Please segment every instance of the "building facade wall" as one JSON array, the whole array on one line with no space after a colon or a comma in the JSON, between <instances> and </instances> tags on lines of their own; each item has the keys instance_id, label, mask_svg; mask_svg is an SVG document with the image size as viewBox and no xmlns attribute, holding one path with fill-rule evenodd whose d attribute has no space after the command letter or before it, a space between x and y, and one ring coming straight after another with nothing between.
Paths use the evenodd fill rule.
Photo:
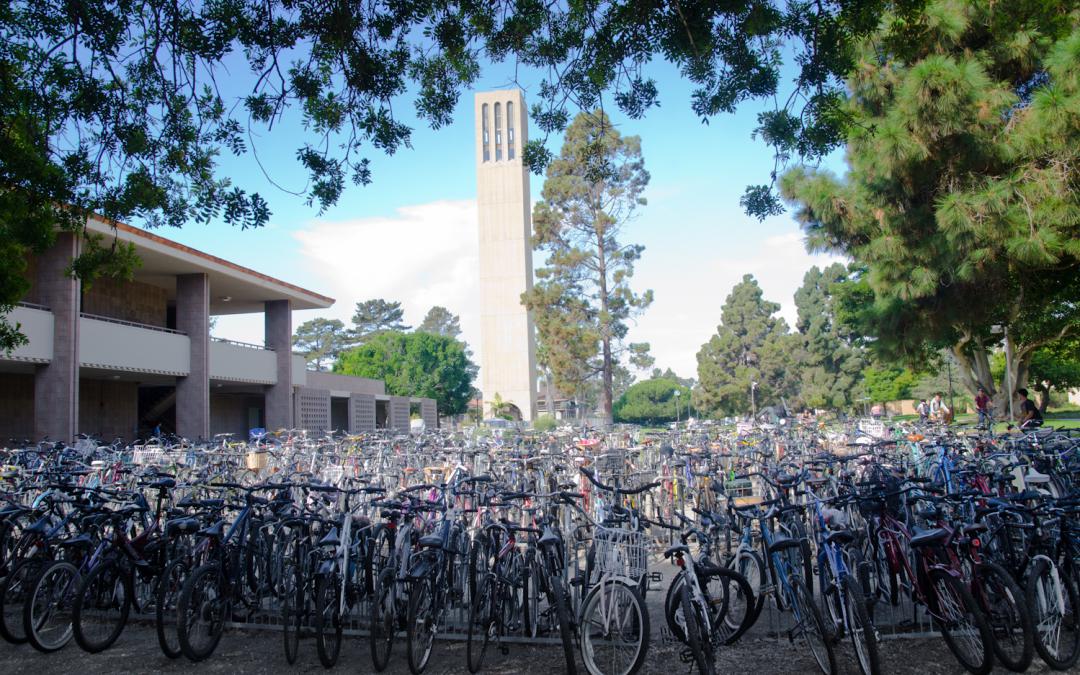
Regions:
<instances>
[{"instance_id":1,"label":"building facade wall","mask_svg":"<svg viewBox=\"0 0 1080 675\"><path fill-rule=\"evenodd\" d=\"M0 373L0 446L6 445L9 439L14 439L18 442L25 440L36 441L34 426L34 394L35 378L33 374L11 373Z\"/></svg>"},{"instance_id":2,"label":"building facade wall","mask_svg":"<svg viewBox=\"0 0 1080 675\"><path fill-rule=\"evenodd\" d=\"M310 371L306 371L306 386L321 388L333 391L347 392L351 394L367 394L380 395L385 394L385 382L377 380L321 371Z\"/></svg>"},{"instance_id":3,"label":"building facade wall","mask_svg":"<svg viewBox=\"0 0 1080 675\"><path fill-rule=\"evenodd\" d=\"M95 280L82 294L82 311L91 314L159 327L166 327L167 315L167 294L166 289L136 281L125 281L104 277Z\"/></svg>"},{"instance_id":4,"label":"building facade wall","mask_svg":"<svg viewBox=\"0 0 1080 675\"><path fill-rule=\"evenodd\" d=\"M525 103L521 90L476 93L476 147L481 317L481 386L485 402L490 405L496 394L519 409L524 419L533 419L536 409L535 378L535 339L532 318L521 303L521 296L533 286L531 206L529 171L521 158L521 151L528 139Z\"/></svg>"},{"instance_id":5,"label":"building facade wall","mask_svg":"<svg viewBox=\"0 0 1080 675\"><path fill-rule=\"evenodd\" d=\"M79 417L80 421L80 433L90 434L106 442L110 442L118 437L130 442L137 438L138 414L138 384L134 382L91 379L82 378L80 382Z\"/></svg>"},{"instance_id":6,"label":"building facade wall","mask_svg":"<svg viewBox=\"0 0 1080 675\"><path fill-rule=\"evenodd\" d=\"M408 433L410 430L410 399L407 397L399 397L393 396L389 398L388 417L388 428L400 433Z\"/></svg>"},{"instance_id":7,"label":"building facade wall","mask_svg":"<svg viewBox=\"0 0 1080 675\"><path fill-rule=\"evenodd\" d=\"M331 430L331 399L329 390L301 387L296 390L295 396L296 404L295 419L299 428L313 432L322 432Z\"/></svg>"},{"instance_id":8,"label":"building facade wall","mask_svg":"<svg viewBox=\"0 0 1080 675\"><path fill-rule=\"evenodd\" d=\"M426 399L421 399L421 416L427 429L434 429L438 427L438 423L437 402L433 399Z\"/></svg>"},{"instance_id":9,"label":"building facade wall","mask_svg":"<svg viewBox=\"0 0 1080 675\"><path fill-rule=\"evenodd\" d=\"M376 430L376 398L374 394L352 394L349 399L350 404L349 413L349 433L357 433L372 432Z\"/></svg>"},{"instance_id":10,"label":"building facade wall","mask_svg":"<svg viewBox=\"0 0 1080 675\"><path fill-rule=\"evenodd\" d=\"M262 396L247 394L212 394L210 399L211 421L211 435L226 433L232 433L235 440L242 440L248 437L250 429L257 428L261 425L264 401Z\"/></svg>"},{"instance_id":11,"label":"building facade wall","mask_svg":"<svg viewBox=\"0 0 1080 675\"><path fill-rule=\"evenodd\" d=\"M177 434L191 440L210 438L209 345L209 304L210 292L208 274L186 274L177 277L176 319L177 329L187 334L190 346L189 375L177 378L176 420Z\"/></svg>"}]
</instances>

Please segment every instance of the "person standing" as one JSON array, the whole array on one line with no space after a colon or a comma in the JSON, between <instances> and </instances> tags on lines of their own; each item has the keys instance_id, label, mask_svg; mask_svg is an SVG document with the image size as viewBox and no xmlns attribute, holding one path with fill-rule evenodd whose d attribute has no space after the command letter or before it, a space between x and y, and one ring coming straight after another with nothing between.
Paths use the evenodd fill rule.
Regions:
<instances>
[{"instance_id":1,"label":"person standing","mask_svg":"<svg viewBox=\"0 0 1080 675\"><path fill-rule=\"evenodd\" d=\"M930 412L930 406L926 399L921 399L919 403L916 407L916 412L918 413L920 422L925 423L928 421Z\"/></svg>"},{"instance_id":2,"label":"person standing","mask_svg":"<svg viewBox=\"0 0 1080 675\"><path fill-rule=\"evenodd\" d=\"M990 428L992 424L992 412L990 408L991 401L986 391L983 387L979 387L975 400L978 418L978 426L985 428Z\"/></svg>"}]
</instances>

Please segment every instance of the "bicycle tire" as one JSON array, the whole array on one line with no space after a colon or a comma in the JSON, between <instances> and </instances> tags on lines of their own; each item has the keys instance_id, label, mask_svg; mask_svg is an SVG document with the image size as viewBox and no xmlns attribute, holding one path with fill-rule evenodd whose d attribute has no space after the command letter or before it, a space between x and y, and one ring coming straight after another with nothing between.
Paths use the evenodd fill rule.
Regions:
<instances>
[{"instance_id":1,"label":"bicycle tire","mask_svg":"<svg viewBox=\"0 0 1080 675\"><path fill-rule=\"evenodd\" d=\"M539 635L540 629L539 623L541 614L540 609L541 598L543 594L542 581L543 569L537 557L535 549L530 548L525 553L526 566L526 573L524 577L524 588L523 619L524 633L526 637L535 638Z\"/></svg>"},{"instance_id":2,"label":"bicycle tire","mask_svg":"<svg viewBox=\"0 0 1080 675\"><path fill-rule=\"evenodd\" d=\"M72 614L76 590L82 579L78 568L66 561L54 561L42 569L32 584L23 607L23 626L30 644L38 651L47 653L56 651L64 647L73 638Z\"/></svg>"},{"instance_id":3,"label":"bicycle tire","mask_svg":"<svg viewBox=\"0 0 1080 675\"><path fill-rule=\"evenodd\" d=\"M415 582L410 589L406 637L408 664L412 675L421 675L426 668L432 654L435 634L434 601L434 593L429 580L425 579Z\"/></svg>"},{"instance_id":4,"label":"bicycle tire","mask_svg":"<svg viewBox=\"0 0 1080 675\"><path fill-rule=\"evenodd\" d=\"M1073 667L1080 656L1080 628L1077 624L1078 593L1075 584L1061 573L1055 575L1048 561L1039 558L1029 573L1026 592L1026 601L1033 615L1034 647L1044 662L1055 670L1067 670ZM1064 650L1060 642L1056 645L1047 645L1046 634L1052 631L1055 622L1059 624L1071 623L1072 631L1056 630L1057 634L1068 633ZM1063 614L1058 605L1058 595L1065 605ZM1071 614L1071 622L1066 621Z\"/></svg>"},{"instance_id":5,"label":"bicycle tire","mask_svg":"<svg viewBox=\"0 0 1080 675\"><path fill-rule=\"evenodd\" d=\"M994 562L985 562L975 567L976 580L973 596L986 617L993 636L993 645L995 656L1006 668L1015 672L1025 672L1034 658L1034 629L1031 614L1024 593L1005 569Z\"/></svg>"},{"instance_id":6,"label":"bicycle tire","mask_svg":"<svg viewBox=\"0 0 1080 675\"><path fill-rule=\"evenodd\" d=\"M336 664L340 654L343 629L343 618L340 612L340 580L334 574L322 574L317 582L315 594L315 617L314 624L317 651L321 664L329 670Z\"/></svg>"},{"instance_id":7,"label":"bicycle tire","mask_svg":"<svg viewBox=\"0 0 1080 675\"><path fill-rule=\"evenodd\" d=\"M193 662L202 661L212 654L220 641L228 613L228 600L221 597L221 567L216 563L208 563L196 569L186 581L181 592L178 604L178 636L182 654ZM194 622L204 617L209 621L206 634L208 638L205 642L196 643L192 640L199 637L198 630L193 630Z\"/></svg>"},{"instance_id":8,"label":"bicycle tire","mask_svg":"<svg viewBox=\"0 0 1080 675\"><path fill-rule=\"evenodd\" d=\"M0 637L12 644L25 644L28 640L24 628L22 613L29 587L36 578L44 563L37 559L25 559L15 564L0 586Z\"/></svg>"},{"instance_id":9,"label":"bicycle tire","mask_svg":"<svg viewBox=\"0 0 1080 675\"><path fill-rule=\"evenodd\" d=\"M695 609L688 585L684 582L680 588L680 604L685 627L686 643L691 651L699 675L714 675L714 670L712 646L704 636L698 611Z\"/></svg>"},{"instance_id":10,"label":"bicycle tire","mask_svg":"<svg viewBox=\"0 0 1080 675\"><path fill-rule=\"evenodd\" d=\"M835 675L837 668L835 653L823 619L814 600L803 581L796 575L791 581L793 595L791 605L791 610L795 618L808 647L819 669L826 675Z\"/></svg>"},{"instance_id":11,"label":"bicycle tire","mask_svg":"<svg viewBox=\"0 0 1080 675\"><path fill-rule=\"evenodd\" d=\"M993 639L986 621L966 586L947 571L935 568L929 571L929 578L933 588L934 598L933 602L940 617L935 620L947 646L962 666L974 675L985 675L990 672L993 666ZM967 630L957 639L957 632L952 625L964 620L975 630ZM942 600L948 601L950 606L942 606ZM973 640L977 634L978 644Z\"/></svg>"},{"instance_id":12,"label":"bicycle tire","mask_svg":"<svg viewBox=\"0 0 1080 675\"><path fill-rule=\"evenodd\" d=\"M760 556L754 551L744 550L736 553L726 566L746 579L752 591L755 602L753 610L754 622L757 619L763 609L767 593L765 591L768 584L765 565Z\"/></svg>"},{"instance_id":13,"label":"bicycle tire","mask_svg":"<svg viewBox=\"0 0 1080 675\"><path fill-rule=\"evenodd\" d=\"M76 592L72 618L74 639L81 649L89 653L98 653L107 649L117 640L125 627L133 601L134 585L130 576L124 573L117 559L113 558L103 561L82 578L80 585ZM92 634L92 623L100 619L105 619L106 631L103 637ZM119 609L119 614L113 618L111 627L108 622L109 617L104 612L111 608ZM118 608L115 604L118 583L122 592Z\"/></svg>"},{"instance_id":14,"label":"bicycle tire","mask_svg":"<svg viewBox=\"0 0 1080 675\"><path fill-rule=\"evenodd\" d=\"M495 584L494 577L489 576L486 580L481 582L477 595L472 598L469 608L469 613L466 648L467 652L467 666L470 673L476 673L480 671L490 642L491 633L496 621L498 602L495 595Z\"/></svg>"},{"instance_id":15,"label":"bicycle tire","mask_svg":"<svg viewBox=\"0 0 1080 675\"><path fill-rule=\"evenodd\" d=\"M594 585L584 601L579 630L581 645L580 649L583 661L590 675L631 675L639 670L644 661L649 648L650 626L648 611L635 583L618 579L611 579ZM633 639L625 640L626 635L636 636L637 647L633 651L633 658L620 658L625 665L611 669L602 667L614 660L603 655L597 661L597 647L604 644L594 642L594 635L601 630L599 637L604 638L617 632L620 643L629 645ZM594 619L605 593L622 595L622 600L609 598L604 601L606 607L611 607L611 602L628 602L634 611L616 611L609 614L621 619L622 623L614 629Z\"/></svg>"},{"instance_id":16,"label":"bicycle tire","mask_svg":"<svg viewBox=\"0 0 1080 675\"><path fill-rule=\"evenodd\" d=\"M381 571L377 579L372 604L372 616L369 637L373 666L377 672L381 672L387 667L392 650L396 628L396 575L393 568L387 567Z\"/></svg>"},{"instance_id":17,"label":"bicycle tire","mask_svg":"<svg viewBox=\"0 0 1080 675\"><path fill-rule=\"evenodd\" d=\"M300 560L302 555L299 549L299 535L295 534L290 537L296 546L292 551L292 555L287 554L283 563L282 576L282 608L283 646L287 663L292 666L298 658L299 643L304 615L304 583L303 572Z\"/></svg>"},{"instance_id":18,"label":"bicycle tire","mask_svg":"<svg viewBox=\"0 0 1080 675\"><path fill-rule=\"evenodd\" d=\"M844 579L844 606L847 620L847 624L850 628L848 636L851 640L862 675L877 675L881 673L880 653L876 630L869 616L865 599L860 585L850 573Z\"/></svg>"},{"instance_id":19,"label":"bicycle tire","mask_svg":"<svg viewBox=\"0 0 1080 675\"><path fill-rule=\"evenodd\" d=\"M577 669L575 653L574 632L569 605L569 596L562 578L556 573L549 577L549 600L555 608L560 634L560 639L563 649L567 675L576 675Z\"/></svg>"},{"instance_id":20,"label":"bicycle tire","mask_svg":"<svg viewBox=\"0 0 1080 675\"><path fill-rule=\"evenodd\" d=\"M188 565L182 560L176 560L167 565L159 578L156 595L155 608L155 630L159 646L166 657L170 659L176 659L183 655L179 642L176 612L179 596L188 571Z\"/></svg>"}]
</instances>

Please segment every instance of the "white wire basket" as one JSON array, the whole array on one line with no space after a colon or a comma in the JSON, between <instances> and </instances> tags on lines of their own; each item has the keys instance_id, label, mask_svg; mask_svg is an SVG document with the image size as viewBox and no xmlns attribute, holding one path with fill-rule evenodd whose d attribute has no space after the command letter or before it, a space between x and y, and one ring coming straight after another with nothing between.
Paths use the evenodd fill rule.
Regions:
<instances>
[{"instance_id":1,"label":"white wire basket","mask_svg":"<svg viewBox=\"0 0 1080 675\"><path fill-rule=\"evenodd\" d=\"M594 568L598 575L615 575L639 579L648 572L648 541L645 533L622 528L597 527L594 536Z\"/></svg>"},{"instance_id":2,"label":"white wire basket","mask_svg":"<svg viewBox=\"0 0 1080 675\"><path fill-rule=\"evenodd\" d=\"M323 469L322 474L325 481L335 485L340 484L346 473L346 468L342 465L329 465Z\"/></svg>"},{"instance_id":3,"label":"white wire basket","mask_svg":"<svg viewBox=\"0 0 1080 675\"><path fill-rule=\"evenodd\" d=\"M136 446L133 453L132 462L137 465L161 465L165 463L165 452L160 447L146 446Z\"/></svg>"}]
</instances>

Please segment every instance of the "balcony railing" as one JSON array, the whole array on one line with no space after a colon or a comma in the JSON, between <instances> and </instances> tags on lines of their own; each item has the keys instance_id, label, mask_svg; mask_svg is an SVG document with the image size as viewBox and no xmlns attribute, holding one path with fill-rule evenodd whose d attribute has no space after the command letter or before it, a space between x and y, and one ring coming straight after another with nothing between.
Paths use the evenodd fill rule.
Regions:
<instances>
[{"instance_id":1,"label":"balcony railing","mask_svg":"<svg viewBox=\"0 0 1080 675\"><path fill-rule=\"evenodd\" d=\"M50 307L41 304L23 301L20 301L16 303L17 306L45 311L51 311Z\"/></svg>"},{"instance_id":2,"label":"balcony railing","mask_svg":"<svg viewBox=\"0 0 1080 675\"><path fill-rule=\"evenodd\" d=\"M138 328L178 335L188 335L185 332L173 329L113 318L104 316L85 313L80 313L80 317L101 321Z\"/></svg>"},{"instance_id":3,"label":"balcony railing","mask_svg":"<svg viewBox=\"0 0 1080 675\"><path fill-rule=\"evenodd\" d=\"M263 345L261 345L217 337L211 337L211 341L250 349L254 349L266 351L274 351L273 349Z\"/></svg>"}]
</instances>

